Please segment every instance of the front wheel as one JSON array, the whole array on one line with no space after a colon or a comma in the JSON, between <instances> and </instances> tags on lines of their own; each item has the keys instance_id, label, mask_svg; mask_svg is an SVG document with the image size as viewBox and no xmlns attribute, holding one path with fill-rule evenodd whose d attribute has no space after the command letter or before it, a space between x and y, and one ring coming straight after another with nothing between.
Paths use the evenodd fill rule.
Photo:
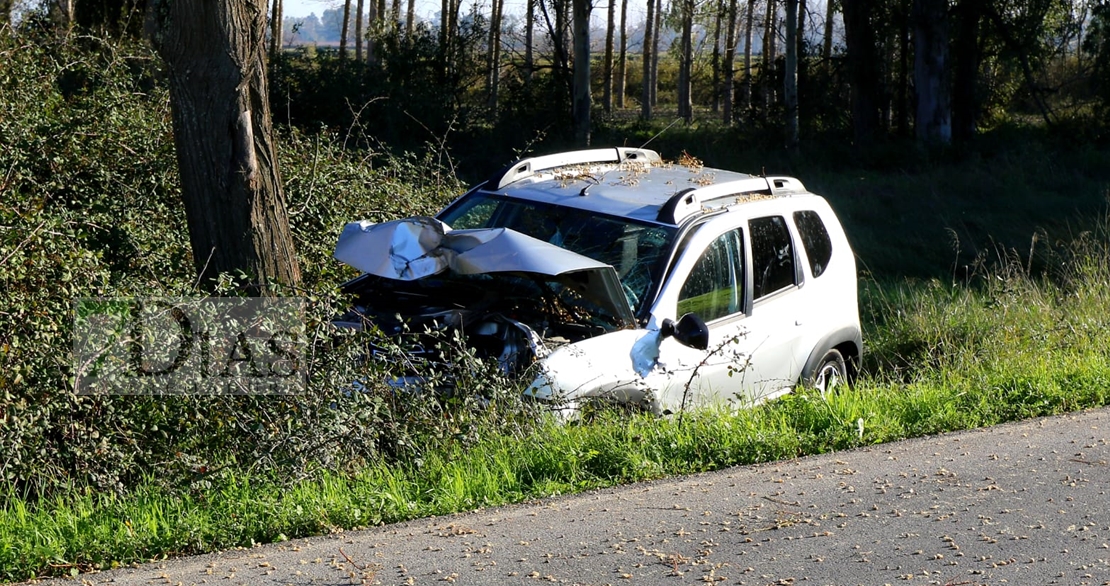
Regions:
<instances>
[{"instance_id":1,"label":"front wheel","mask_svg":"<svg viewBox=\"0 0 1110 586\"><path fill-rule=\"evenodd\" d=\"M812 387L818 389L823 397L834 391L838 386L846 384L847 378L846 362L842 354L837 349L831 349L823 357L808 382Z\"/></svg>"}]
</instances>

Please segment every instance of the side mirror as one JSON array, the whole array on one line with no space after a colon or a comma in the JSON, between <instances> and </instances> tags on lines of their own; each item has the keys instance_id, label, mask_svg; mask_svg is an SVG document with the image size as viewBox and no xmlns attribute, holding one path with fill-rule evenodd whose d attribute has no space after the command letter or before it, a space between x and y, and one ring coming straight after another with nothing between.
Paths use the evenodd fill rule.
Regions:
<instances>
[{"instance_id":1,"label":"side mirror","mask_svg":"<svg viewBox=\"0 0 1110 586\"><path fill-rule=\"evenodd\" d=\"M687 313L680 318L677 323L669 319L665 319L660 327L661 338L672 336L680 343L691 348L707 351L709 343L709 329L703 320L693 313Z\"/></svg>"}]
</instances>

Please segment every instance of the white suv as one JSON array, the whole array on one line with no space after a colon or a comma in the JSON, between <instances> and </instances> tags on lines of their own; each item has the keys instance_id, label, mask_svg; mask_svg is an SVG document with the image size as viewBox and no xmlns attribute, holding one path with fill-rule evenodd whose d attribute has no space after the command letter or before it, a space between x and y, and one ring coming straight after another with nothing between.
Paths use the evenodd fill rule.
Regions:
<instances>
[{"instance_id":1,"label":"white suv","mask_svg":"<svg viewBox=\"0 0 1110 586\"><path fill-rule=\"evenodd\" d=\"M530 377L526 395L570 410L594 400L628 403L663 415L693 406L726 403L746 407L789 392L800 381L824 389L854 374L862 350L854 257L844 233L828 203L789 177L762 177L706 168L690 156L671 164L647 149L613 148L568 152L517 161L467 192L434 218L420 217L377 224L357 222L346 225L334 256L365 273L344 285L358 300L345 325L359 327L372 323L386 333L457 328L480 355L497 360L505 371ZM401 372L396 381L411 382Z\"/></svg>"}]
</instances>

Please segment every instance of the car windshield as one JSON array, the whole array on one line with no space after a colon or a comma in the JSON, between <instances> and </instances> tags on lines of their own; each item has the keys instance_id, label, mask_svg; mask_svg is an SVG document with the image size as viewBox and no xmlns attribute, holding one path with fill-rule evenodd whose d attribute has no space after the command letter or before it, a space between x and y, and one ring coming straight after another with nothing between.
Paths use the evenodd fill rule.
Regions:
<instances>
[{"instance_id":1,"label":"car windshield","mask_svg":"<svg viewBox=\"0 0 1110 586\"><path fill-rule=\"evenodd\" d=\"M674 228L640 223L567 207L513 199L481 193L474 193L443 212L439 218L454 229L493 228L506 227L615 267L628 301L635 314L640 315L663 268L662 264L675 232Z\"/></svg>"}]
</instances>

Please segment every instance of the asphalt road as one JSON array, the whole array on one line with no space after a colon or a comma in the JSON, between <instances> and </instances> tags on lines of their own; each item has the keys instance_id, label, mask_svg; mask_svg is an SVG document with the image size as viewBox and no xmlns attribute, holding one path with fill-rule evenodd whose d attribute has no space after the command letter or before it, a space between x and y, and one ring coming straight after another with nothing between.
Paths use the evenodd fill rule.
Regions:
<instances>
[{"instance_id":1,"label":"asphalt road","mask_svg":"<svg viewBox=\"0 0 1110 586\"><path fill-rule=\"evenodd\" d=\"M1104 409L777 463L741 468L372 529L171 561L81 577L82 582L115 586L439 584L759 584L930 584L979 585L1110 584L1110 410Z\"/></svg>"}]
</instances>

